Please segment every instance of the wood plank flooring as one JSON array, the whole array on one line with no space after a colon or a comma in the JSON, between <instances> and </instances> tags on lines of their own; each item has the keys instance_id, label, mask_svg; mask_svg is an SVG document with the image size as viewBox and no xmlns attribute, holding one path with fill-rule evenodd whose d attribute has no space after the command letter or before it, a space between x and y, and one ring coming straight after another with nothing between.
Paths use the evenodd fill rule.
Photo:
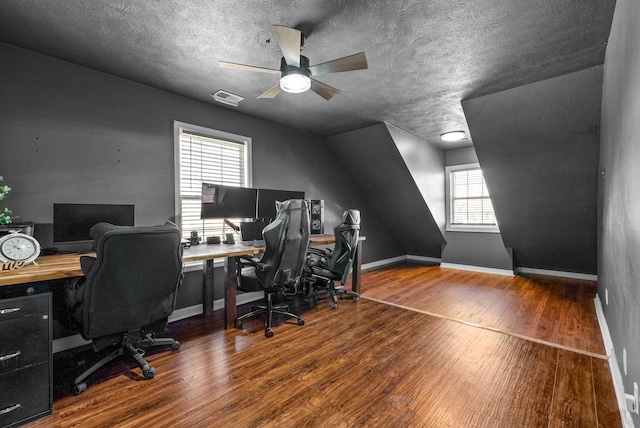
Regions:
<instances>
[{"instance_id":1,"label":"wood plank flooring","mask_svg":"<svg viewBox=\"0 0 640 428\"><path fill-rule=\"evenodd\" d=\"M594 302L597 286L596 282L538 275L518 276L511 277L420 265L402 265L369 272L367 281L363 282L361 294L366 297L422 311L426 313L479 326L545 343L555 344L569 349L605 356L606 352L597 319Z\"/></svg>"},{"instance_id":2,"label":"wood plank flooring","mask_svg":"<svg viewBox=\"0 0 640 428\"><path fill-rule=\"evenodd\" d=\"M262 320L245 321L244 330L222 330L217 319L194 318L171 325L183 346L176 352L161 352L147 357L158 372L153 380L144 381L138 368L126 369L118 375L90 387L80 396L67 395L54 401L54 413L27 426L32 427L488 427L619 427L621 422L606 359L594 353L599 339L586 337L591 321L585 321L581 303L593 289L569 291L575 284L562 280L540 278L551 291L539 297L533 285L524 280L524 291L511 284L512 278L486 276L457 271L452 273L424 271L411 265L365 272L362 279L363 298L357 303L342 299L336 311L325 301L304 313L305 326L297 326L292 320L276 326L274 338L264 338ZM419 305L421 292L431 294L430 288L441 290L425 301L435 301L449 312L440 316L429 315L422 306L412 310L368 299L386 293L395 305ZM457 284L492 283L491 291L468 290L460 284L449 289L441 282ZM479 327L449 318L474 319L468 323L489 322L497 326ZM527 340L523 333L539 333L538 340ZM566 296L575 303L563 309ZM518 302L522 293L533 300ZM553 302L553 296L563 296L563 302Z\"/></svg>"}]
</instances>

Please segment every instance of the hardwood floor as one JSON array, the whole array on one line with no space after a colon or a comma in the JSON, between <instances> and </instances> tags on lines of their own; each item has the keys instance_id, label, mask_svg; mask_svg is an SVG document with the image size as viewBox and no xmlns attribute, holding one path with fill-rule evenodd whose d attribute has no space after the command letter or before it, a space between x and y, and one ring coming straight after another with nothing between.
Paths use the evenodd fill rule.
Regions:
<instances>
[{"instance_id":1,"label":"hardwood floor","mask_svg":"<svg viewBox=\"0 0 640 428\"><path fill-rule=\"evenodd\" d=\"M411 266L365 271L362 281L363 298L357 303L342 299L336 311L326 301L304 313L305 326L298 326L290 320L275 327L275 336L269 340L263 336L264 323L258 319L246 321L242 331L221 329L219 319L189 319L171 325L182 345L178 352L161 352L147 357L158 372L153 380L143 381L139 369L126 369L120 374L90 387L80 396L66 395L54 401L54 413L27 426L32 427L454 427L611 427L622 426L606 357L598 354L599 337L587 337L594 322L583 305L595 291L592 285L548 278L520 279ZM394 305L378 302L383 293ZM533 340L524 337L534 331ZM519 301L522 295L531 301Z\"/></svg>"},{"instance_id":2,"label":"hardwood floor","mask_svg":"<svg viewBox=\"0 0 640 428\"><path fill-rule=\"evenodd\" d=\"M468 323L508 334L605 357L606 353L597 319L594 301L597 288L597 282L536 275L520 275L512 277L442 268L435 266L413 265L402 265L369 272L368 280L362 284L362 294L367 297L413 309L444 318Z\"/></svg>"}]
</instances>

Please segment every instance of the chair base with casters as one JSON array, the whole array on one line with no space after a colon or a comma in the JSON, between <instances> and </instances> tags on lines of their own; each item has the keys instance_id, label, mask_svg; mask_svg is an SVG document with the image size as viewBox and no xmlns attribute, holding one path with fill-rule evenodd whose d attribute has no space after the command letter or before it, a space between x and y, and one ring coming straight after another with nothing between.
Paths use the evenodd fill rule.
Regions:
<instances>
[{"instance_id":1,"label":"chair base with casters","mask_svg":"<svg viewBox=\"0 0 640 428\"><path fill-rule=\"evenodd\" d=\"M338 295L347 295L351 296L353 301L357 303L359 300L359 294L351 290L346 289L344 285L335 285L335 281L330 279L313 275L308 275L304 278L305 284L305 299L311 308L315 308L317 305L318 297L322 295L328 294L332 304L332 309L338 309Z\"/></svg>"},{"instance_id":2,"label":"chair base with casters","mask_svg":"<svg viewBox=\"0 0 640 428\"><path fill-rule=\"evenodd\" d=\"M147 333L141 330L126 333L120 337L120 343L111 346L116 348L77 377L74 379L74 393L78 395L85 391L87 387L86 379L95 372L112 361L122 356L129 357L135 361L142 371L144 379L152 379L156 373L156 369L150 366L144 358L146 348L162 346L168 346L173 351L180 349L180 342L170 337L163 337L159 338L153 337L152 333ZM103 345L94 343L94 349L97 350L103 349Z\"/></svg>"},{"instance_id":3,"label":"chair base with casters","mask_svg":"<svg viewBox=\"0 0 640 428\"><path fill-rule=\"evenodd\" d=\"M304 324L302 317L289 311L288 305L284 304L273 304L273 298L276 292L270 292L265 290L265 298L266 304L253 307L252 311L237 318L235 324L235 328L239 330L243 328L243 321L252 317L264 314L266 319L265 324L265 337L273 337L274 333L272 329L272 318L274 313L287 316L287 317L296 319L299 326L303 326Z\"/></svg>"}]
</instances>

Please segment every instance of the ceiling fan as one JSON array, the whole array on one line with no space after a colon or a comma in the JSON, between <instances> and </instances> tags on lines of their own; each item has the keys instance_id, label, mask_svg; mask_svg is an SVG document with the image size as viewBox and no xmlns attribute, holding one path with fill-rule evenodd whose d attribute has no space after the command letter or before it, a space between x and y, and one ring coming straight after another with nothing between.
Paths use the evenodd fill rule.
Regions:
<instances>
[{"instance_id":1,"label":"ceiling fan","mask_svg":"<svg viewBox=\"0 0 640 428\"><path fill-rule=\"evenodd\" d=\"M273 29L282 52L283 56L280 61L280 69L272 69L220 61L220 68L253 71L274 74L280 74L280 81L257 98L273 98L283 91L293 93L301 93L310 89L327 100L340 93L339 90L316 80L315 76L332 73L364 69L368 68L366 57L363 52L315 65L310 66L308 58L300 54L305 45L306 38L299 30L283 26L273 25Z\"/></svg>"}]
</instances>

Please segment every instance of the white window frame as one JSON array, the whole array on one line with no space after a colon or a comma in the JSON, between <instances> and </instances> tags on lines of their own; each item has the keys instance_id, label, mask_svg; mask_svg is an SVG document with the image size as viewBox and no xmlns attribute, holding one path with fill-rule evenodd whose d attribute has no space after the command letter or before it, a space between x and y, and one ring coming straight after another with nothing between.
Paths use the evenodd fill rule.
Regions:
<instances>
[{"instance_id":1,"label":"white window frame","mask_svg":"<svg viewBox=\"0 0 640 428\"><path fill-rule=\"evenodd\" d=\"M445 167L446 185L445 184L446 204L446 230L453 232L473 232L496 233L500 233L499 226L497 225L474 225L470 224L466 225L451 224L452 212L452 207L453 203L452 199L451 182L451 173L456 171L477 169L481 169L479 163L473 163L469 164L454 165Z\"/></svg>"},{"instance_id":2,"label":"white window frame","mask_svg":"<svg viewBox=\"0 0 640 428\"><path fill-rule=\"evenodd\" d=\"M252 187L252 139L249 137L230 133L178 121L174 121L174 169L175 191L175 215L176 223L182 232L183 238L188 239L192 230L182 230L182 201L180 183L180 137L181 131L191 132L216 139L244 144L244 152L245 182L243 187Z\"/></svg>"}]
</instances>

